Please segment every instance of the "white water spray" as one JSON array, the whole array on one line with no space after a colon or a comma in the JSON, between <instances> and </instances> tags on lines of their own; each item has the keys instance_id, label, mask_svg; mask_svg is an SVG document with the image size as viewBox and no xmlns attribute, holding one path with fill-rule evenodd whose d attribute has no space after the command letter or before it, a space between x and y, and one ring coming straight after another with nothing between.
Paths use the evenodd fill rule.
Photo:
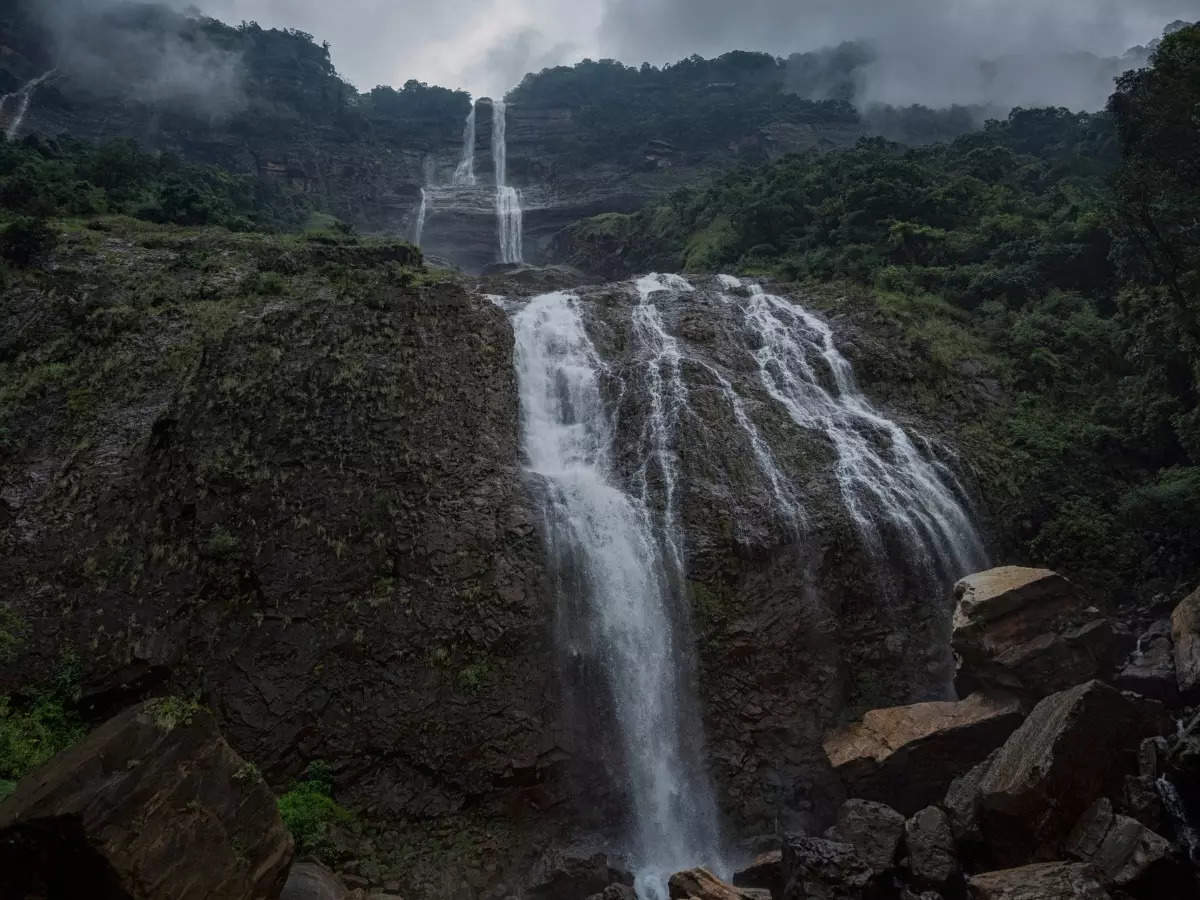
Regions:
<instances>
[{"instance_id":1,"label":"white water spray","mask_svg":"<svg viewBox=\"0 0 1200 900\"><path fill-rule=\"evenodd\" d=\"M587 334L576 296L557 292L535 298L513 317L524 448L529 471L543 484L549 546L558 566L569 569L584 589L593 641L604 663L624 753L635 820L633 858L638 871L637 892L645 900L666 900L666 878L679 869L716 861L719 854L715 807L710 786L685 745L680 701L686 682L669 611L670 590L651 512L641 498L623 491L615 481L611 461L613 430L601 394L601 375L607 370ZM662 365L670 371L672 354L668 343L662 346Z\"/></svg>"},{"instance_id":2,"label":"white water spray","mask_svg":"<svg viewBox=\"0 0 1200 900\"><path fill-rule=\"evenodd\" d=\"M510 264L523 262L523 217L518 190L507 185L506 102L497 99L493 104L492 137L492 147L496 189L496 205L501 262Z\"/></svg>"},{"instance_id":3,"label":"white water spray","mask_svg":"<svg viewBox=\"0 0 1200 900\"><path fill-rule=\"evenodd\" d=\"M0 116L4 115L10 108L8 123L5 127L5 135L7 140L11 141L16 138L28 112L33 95L39 86L57 72L54 68L28 82L17 90L0 98Z\"/></svg>"},{"instance_id":4,"label":"white water spray","mask_svg":"<svg viewBox=\"0 0 1200 900\"><path fill-rule=\"evenodd\" d=\"M754 353L764 387L799 426L825 433L837 453L836 474L845 503L867 544L882 553L881 521L889 522L904 534L908 545L926 565L935 564L954 578L985 562L983 546L964 508L935 465L923 458L902 428L876 411L857 388L850 363L837 351L829 325L792 302L752 287L743 308L745 324L756 339Z\"/></svg>"},{"instance_id":5,"label":"white water spray","mask_svg":"<svg viewBox=\"0 0 1200 900\"><path fill-rule=\"evenodd\" d=\"M475 157L476 129L476 104L473 102L465 122L464 128L462 156L453 176L452 183L457 186L473 186L477 183L474 169Z\"/></svg>"},{"instance_id":6,"label":"white water spray","mask_svg":"<svg viewBox=\"0 0 1200 900\"><path fill-rule=\"evenodd\" d=\"M421 188L421 200L417 215L414 232L414 243L419 249L421 246L423 233L429 209L429 199L427 189Z\"/></svg>"}]
</instances>

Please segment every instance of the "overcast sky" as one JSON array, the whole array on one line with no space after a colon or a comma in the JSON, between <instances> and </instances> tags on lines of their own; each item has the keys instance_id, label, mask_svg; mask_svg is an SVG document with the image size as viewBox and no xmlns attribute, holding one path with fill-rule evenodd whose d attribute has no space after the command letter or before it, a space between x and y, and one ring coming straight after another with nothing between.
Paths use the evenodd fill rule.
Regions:
<instances>
[{"instance_id":1,"label":"overcast sky","mask_svg":"<svg viewBox=\"0 0 1200 900\"><path fill-rule=\"evenodd\" d=\"M230 22L253 19L265 26L295 26L331 43L337 69L362 90L381 84L399 85L410 78L469 90L476 95L499 94L513 86L525 72L584 58L614 57L629 63L672 61L694 53L712 55L731 49L761 49L784 55L850 39L874 39L889 62L880 74L879 99L904 102L911 82L954 99L960 62L1017 54L1088 51L1111 56L1156 37L1170 20L1197 18L1197 0L337 0L185 0L212 15Z\"/></svg>"}]
</instances>

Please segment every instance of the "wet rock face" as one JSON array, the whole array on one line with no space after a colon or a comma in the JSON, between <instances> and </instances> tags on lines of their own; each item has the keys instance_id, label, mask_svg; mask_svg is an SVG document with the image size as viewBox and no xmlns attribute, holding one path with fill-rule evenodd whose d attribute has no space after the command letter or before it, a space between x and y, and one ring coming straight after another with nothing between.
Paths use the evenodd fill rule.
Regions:
<instances>
[{"instance_id":1,"label":"wet rock face","mask_svg":"<svg viewBox=\"0 0 1200 900\"><path fill-rule=\"evenodd\" d=\"M968 882L973 900L1109 900L1110 896L1104 885L1103 877L1096 868L1087 864L1051 862L991 872L971 877Z\"/></svg>"},{"instance_id":2,"label":"wet rock face","mask_svg":"<svg viewBox=\"0 0 1200 900\"><path fill-rule=\"evenodd\" d=\"M172 308L158 317L151 308L133 343L116 345L132 359L89 421L90 449L72 453L64 420L46 420L0 468L19 514L0 525L0 582L21 587L5 596L15 614L33 622L50 595L63 613L35 632L17 660L0 667L0 690L7 693L51 674L64 647L85 648L85 693L107 696L157 679L211 700L228 740L277 784L286 785L313 758L331 763L343 803L377 815L420 819L456 812L468 803L541 811L558 804L567 753L561 732L550 595L543 582L542 545L520 475L511 330L501 310L448 284L421 293L394 286L370 261L354 263L357 281L337 286L295 259L296 274L283 295L237 301L240 282L260 264L244 245L203 248L187 240L168 250L115 241L106 255L62 256L60 271L90 281L93 303L123 302L131 279L191 290L189 259L201 252L219 255L221 267L204 291L222 326L215 340ZM51 334L64 310L32 291ZM179 370L155 368L164 357L182 362Z\"/></svg>"},{"instance_id":3,"label":"wet rock face","mask_svg":"<svg viewBox=\"0 0 1200 900\"><path fill-rule=\"evenodd\" d=\"M274 797L259 774L224 742L210 713L175 700L156 700L131 708L91 733L82 743L54 758L20 782L15 793L0 807L0 896L33 897L44 890L51 897L95 896L99 900L154 900L164 897L192 900L220 897L232 900L275 900L284 884L293 851L292 839L279 817Z\"/></svg>"},{"instance_id":4,"label":"wet rock face","mask_svg":"<svg viewBox=\"0 0 1200 900\"><path fill-rule=\"evenodd\" d=\"M786 884L784 900L861 900L874 875L870 868L857 854L853 845L815 838L789 838L784 843L783 862Z\"/></svg>"},{"instance_id":5,"label":"wet rock face","mask_svg":"<svg viewBox=\"0 0 1200 900\"><path fill-rule=\"evenodd\" d=\"M1171 616L1171 631L1174 647L1175 670L1179 689L1186 697L1194 699L1200 692L1200 589L1197 589L1178 605Z\"/></svg>"}]
</instances>

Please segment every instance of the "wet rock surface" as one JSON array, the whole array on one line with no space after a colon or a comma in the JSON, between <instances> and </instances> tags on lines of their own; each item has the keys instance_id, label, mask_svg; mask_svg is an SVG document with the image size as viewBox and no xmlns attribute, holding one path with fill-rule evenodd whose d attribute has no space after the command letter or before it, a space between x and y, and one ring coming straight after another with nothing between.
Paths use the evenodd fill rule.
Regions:
<instances>
[{"instance_id":1,"label":"wet rock surface","mask_svg":"<svg viewBox=\"0 0 1200 900\"><path fill-rule=\"evenodd\" d=\"M894 867L898 860L899 851L905 834L905 817L885 804L861 800L849 800L838 810L837 823L825 834L829 839L852 845L862 860L876 873L882 873Z\"/></svg>"},{"instance_id":2,"label":"wet rock surface","mask_svg":"<svg viewBox=\"0 0 1200 900\"><path fill-rule=\"evenodd\" d=\"M1111 896L1104 886L1102 875L1092 865L1061 862L1050 862L990 872L972 877L968 881L971 897L975 900L1108 900Z\"/></svg>"},{"instance_id":3,"label":"wet rock surface","mask_svg":"<svg viewBox=\"0 0 1200 900\"><path fill-rule=\"evenodd\" d=\"M95 730L77 746L57 756L22 780L13 795L0 806L0 896L17 898L45 894L51 897L94 897L100 900L207 900L216 896L233 900L275 900L285 883L294 845L278 814L274 797L258 772L227 745L209 712L177 700L154 700L131 708Z\"/></svg>"},{"instance_id":4,"label":"wet rock surface","mask_svg":"<svg viewBox=\"0 0 1200 900\"><path fill-rule=\"evenodd\" d=\"M790 837L784 843L783 862L786 885L784 897L789 900L860 900L870 884L873 876L871 869L858 855L853 845L816 838Z\"/></svg>"}]
</instances>

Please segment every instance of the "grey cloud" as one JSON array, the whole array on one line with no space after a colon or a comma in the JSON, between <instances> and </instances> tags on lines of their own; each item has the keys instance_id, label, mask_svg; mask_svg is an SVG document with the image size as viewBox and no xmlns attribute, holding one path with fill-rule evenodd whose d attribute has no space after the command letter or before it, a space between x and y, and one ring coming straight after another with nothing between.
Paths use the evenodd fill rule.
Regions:
<instances>
[{"instance_id":1,"label":"grey cloud","mask_svg":"<svg viewBox=\"0 0 1200 900\"><path fill-rule=\"evenodd\" d=\"M53 37L58 72L102 96L110 85L120 85L120 92L152 105L183 106L200 113L215 117L240 109L244 102L241 56L213 45L187 19L163 7L109 0L58 0L37 8L39 17ZM171 27L146 28L149 19L168 20Z\"/></svg>"}]
</instances>

